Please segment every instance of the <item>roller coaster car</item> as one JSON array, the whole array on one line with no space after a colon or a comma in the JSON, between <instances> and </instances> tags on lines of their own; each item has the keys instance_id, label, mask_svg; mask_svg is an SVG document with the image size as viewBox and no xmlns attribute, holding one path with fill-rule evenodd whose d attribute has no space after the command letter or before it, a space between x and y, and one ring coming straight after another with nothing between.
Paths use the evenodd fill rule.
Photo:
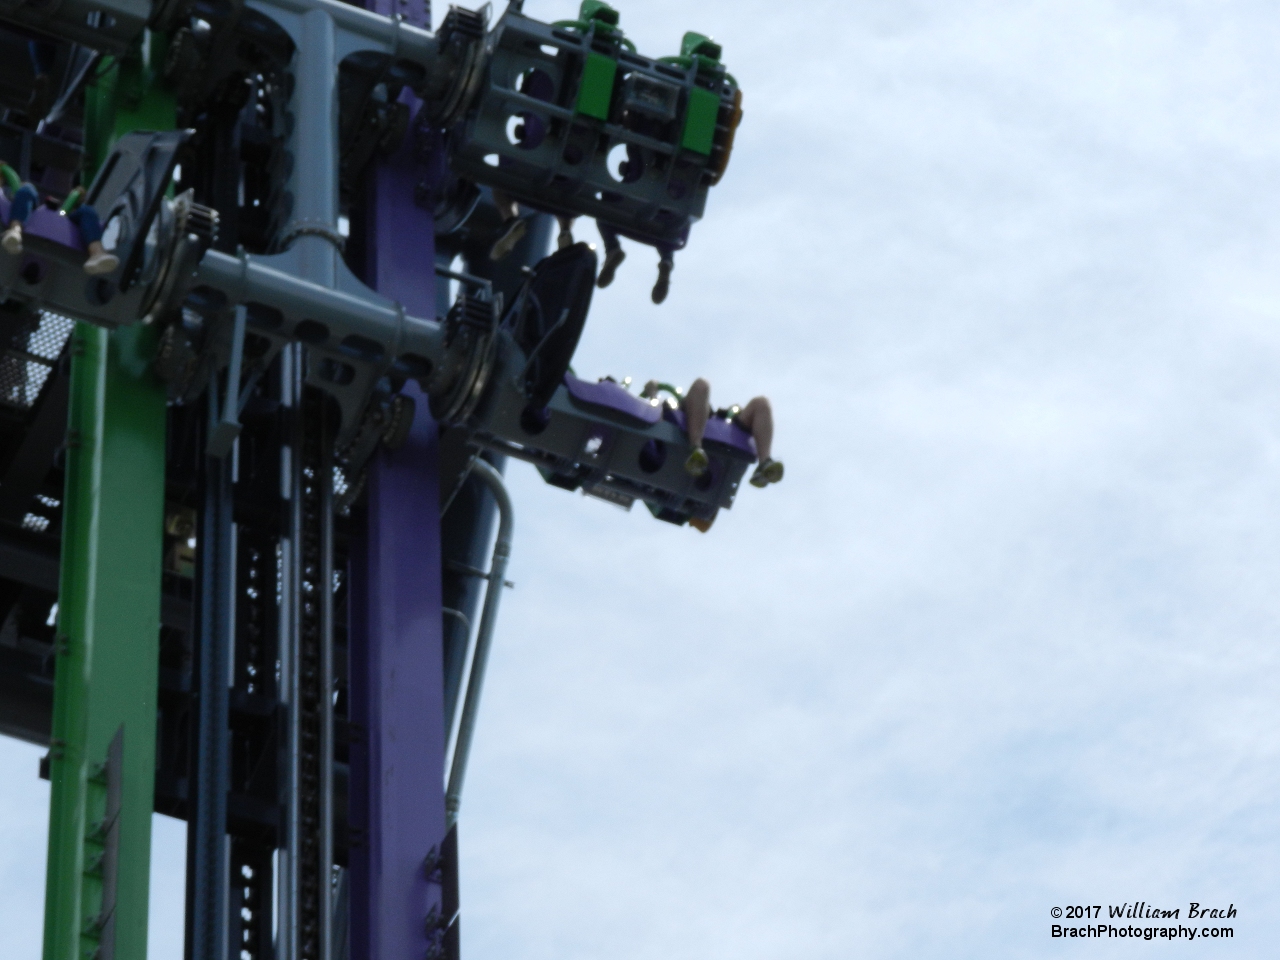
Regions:
<instances>
[{"instance_id":1,"label":"roller coaster car","mask_svg":"<svg viewBox=\"0 0 1280 960\"><path fill-rule=\"evenodd\" d=\"M567 370L588 311L596 264L594 252L584 244L576 244L544 259L532 272L506 316L498 339L496 360L486 394L465 424L475 444L536 464L549 483L570 490L579 489L627 507L642 499L658 518L679 524L689 521L710 522L720 508L730 506L747 467L757 458L751 437L732 423L713 417L707 425L704 447L712 462L704 475L694 478L682 468L691 449L681 411L636 397L612 380L584 381Z\"/></svg>"},{"instance_id":2,"label":"roller coaster car","mask_svg":"<svg viewBox=\"0 0 1280 960\"><path fill-rule=\"evenodd\" d=\"M83 272L84 248L77 230L69 219L41 204L24 223L24 251L20 256L0 255L0 286L9 297L68 316L111 328L149 318L149 311L164 301L163 293L184 271L188 273L213 238L217 220L212 212L191 202L188 195L169 202L164 196L172 177L178 150L190 133L186 131L141 132L125 135L116 144L87 193L85 202L95 208L104 224L104 244L117 253L122 264L112 276L86 277ZM9 201L0 197L0 219L7 223Z\"/></svg>"},{"instance_id":3,"label":"roller coaster car","mask_svg":"<svg viewBox=\"0 0 1280 960\"><path fill-rule=\"evenodd\" d=\"M503 190L530 206L565 216L588 215L646 243L678 244L692 221L702 217L708 189L719 180L727 165L741 111L741 91L719 63L719 48L702 36L688 33L682 56L654 59L641 56L617 28L617 13L595 0L587 0L580 20L546 24L522 15L518 1L511 4L489 35L487 69L465 118L450 133L450 165L457 174Z\"/></svg>"}]
</instances>

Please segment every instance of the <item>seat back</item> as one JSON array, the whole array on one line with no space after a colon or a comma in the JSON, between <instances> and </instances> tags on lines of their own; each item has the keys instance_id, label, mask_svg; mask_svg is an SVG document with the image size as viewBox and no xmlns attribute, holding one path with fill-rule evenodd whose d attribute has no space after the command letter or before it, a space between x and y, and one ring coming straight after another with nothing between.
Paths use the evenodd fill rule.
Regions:
<instances>
[{"instance_id":1,"label":"seat back","mask_svg":"<svg viewBox=\"0 0 1280 960\"><path fill-rule=\"evenodd\" d=\"M542 411L565 376L579 340L586 320L596 280L597 259L593 250L585 243L576 243L545 258L537 264L517 296L503 323L527 358L521 380L532 411Z\"/></svg>"},{"instance_id":2,"label":"seat back","mask_svg":"<svg viewBox=\"0 0 1280 960\"><path fill-rule=\"evenodd\" d=\"M117 140L90 187L85 202L93 206L108 229L112 220L118 220L119 230L116 251L123 264L119 289L128 291L148 264L147 237L170 182L180 146L190 135L191 131L139 132L128 133Z\"/></svg>"}]
</instances>

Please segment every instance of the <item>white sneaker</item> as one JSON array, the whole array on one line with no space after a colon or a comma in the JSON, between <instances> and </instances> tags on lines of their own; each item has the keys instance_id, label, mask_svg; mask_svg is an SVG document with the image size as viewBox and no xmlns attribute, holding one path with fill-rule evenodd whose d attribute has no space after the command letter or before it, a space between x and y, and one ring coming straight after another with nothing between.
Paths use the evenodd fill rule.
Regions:
<instances>
[{"instance_id":1,"label":"white sneaker","mask_svg":"<svg viewBox=\"0 0 1280 960\"><path fill-rule=\"evenodd\" d=\"M99 276L109 274L116 270L119 264L118 257L111 253L105 252L89 257L83 264L84 272L91 276Z\"/></svg>"},{"instance_id":2,"label":"white sneaker","mask_svg":"<svg viewBox=\"0 0 1280 960\"><path fill-rule=\"evenodd\" d=\"M772 483L778 483L783 479L784 469L782 462L771 459L766 459L758 464L749 481L754 486L762 488Z\"/></svg>"},{"instance_id":3,"label":"white sneaker","mask_svg":"<svg viewBox=\"0 0 1280 960\"><path fill-rule=\"evenodd\" d=\"M700 477L705 474L709 467L710 463L709 458L701 446L693 448L685 462L684 467L686 472L695 477Z\"/></svg>"},{"instance_id":4,"label":"white sneaker","mask_svg":"<svg viewBox=\"0 0 1280 960\"><path fill-rule=\"evenodd\" d=\"M13 223L0 237L0 247L3 247L4 251L12 255L17 255L23 253L22 227L20 223Z\"/></svg>"}]
</instances>

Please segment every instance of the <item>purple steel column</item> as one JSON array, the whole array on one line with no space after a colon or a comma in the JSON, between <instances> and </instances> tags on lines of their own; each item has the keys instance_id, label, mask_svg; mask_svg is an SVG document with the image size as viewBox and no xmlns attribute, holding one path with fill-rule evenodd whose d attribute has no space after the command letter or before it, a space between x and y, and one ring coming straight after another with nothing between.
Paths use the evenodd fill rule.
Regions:
<instances>
[{"instance_id":1,"label":"purple steel column","mask_svg":"<svg viewBox=\"0 0 1280 960\"><path fill-rule=\"evenodd\" d=\"M366 537L354 546L351 559L351 712L355 733L351 747L350 817L353 830L350 856L351 960L406 960L425 957L431 942L425 919L439 903L440 888L428 883L423 861L446 834L443 776L445 750L437 434L425 397L411 383L406 389L417 405L410 439L395 453L380 451L368 469ZM366 279L373 288L401 302L411 315L435 317L433 219L413 203L420 172L412 123L403 147L389 159L376 161L368 202ZM430 27L429 3L419 0L367 0L366 7L386 15L399 14L412 25ZM407 99L415 113L418 101Z\"/></svg>"}]
</instances>

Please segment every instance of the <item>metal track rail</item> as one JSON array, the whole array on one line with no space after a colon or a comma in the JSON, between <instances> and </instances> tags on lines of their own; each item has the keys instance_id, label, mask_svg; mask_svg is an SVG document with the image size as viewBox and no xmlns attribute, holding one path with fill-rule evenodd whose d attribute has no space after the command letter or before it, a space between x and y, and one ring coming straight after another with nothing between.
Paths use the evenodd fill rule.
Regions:
<instances>
[{"instance_id":1,"label":"metal track rail","mask_svg":"<svg viewBox=\"0 0 1280 960\"><path fill-rule=\"evenodd\" d=\"M283 574L289 648L287 693L289 794L286 834L288 868L285 876L281 935L290 945L282 954L294 960L329 960L330 948L333 849L332 828L333 686L332 639L332 465L324 396L302 386L299 349L289 360L295 430L290 450L290 531Z\"/></svg>"}]
</instances>

